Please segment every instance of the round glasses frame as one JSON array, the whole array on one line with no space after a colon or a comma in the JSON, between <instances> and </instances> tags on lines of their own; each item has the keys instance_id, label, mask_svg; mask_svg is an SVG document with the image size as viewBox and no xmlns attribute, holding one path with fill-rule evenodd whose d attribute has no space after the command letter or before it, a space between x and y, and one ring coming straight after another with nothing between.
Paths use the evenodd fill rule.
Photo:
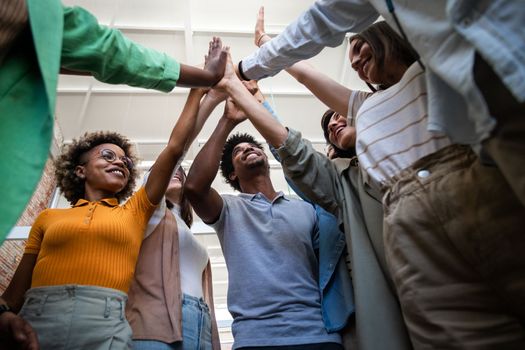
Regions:
<instances>
[{"instance_id":1,"label":"round glasses frame","mask_svg":"<svg viewBox=\"0 0 525 350\"><path fill-rule=\"evenodd\" d=\"M109 149L102 149L99 154L96 158L101 158L108 162L108 163L112 163L119 159L121 160L126 168L131 171L133 169L134 165L133 161L128 157L127 156L117 157L116 153L113 151ZM81 164L79 165L85 165L88 161L94 158L92 158Z\"/></svg>"}]
</instances>

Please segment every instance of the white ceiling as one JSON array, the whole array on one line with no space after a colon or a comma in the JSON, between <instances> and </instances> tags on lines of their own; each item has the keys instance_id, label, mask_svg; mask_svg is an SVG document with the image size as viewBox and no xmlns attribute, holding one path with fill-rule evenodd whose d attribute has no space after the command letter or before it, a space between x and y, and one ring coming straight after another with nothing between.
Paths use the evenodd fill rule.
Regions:
<instances>
[{"instance_id":1,"label":"white ceiling","mask_svg":"<svg viewBox=\"0 0 525 350\"><path fill-rule=\"evenodd\" d=\"M266 21L266 31L270 34L277 34L313 2L309 0L278 1L274 0L258 1L224 0L217 1L189 0L63 0L64 4L82 6L94 14L102 24L109 25L119 29L128 37L146 46L165 52L181 62L196 65L201 64L211 36L220 36L224 44L230 46L233 58L235 62L254 51L253 30L258 7L265 5ZM103 130L113 130L128 136L136 145L141 159L146 163L152 162L164 145L187 97L188 89L177 88L168 94L142 89L104 84L89 77L71 76L60 76L56 111L57 121L66 142L88 131ZM285 125L298 129L323 152L324 141L320 125L320 118L326 107L286 73L282 72L276 76L260 82L260 87ZM334 79L352 88L366 88L349 68L347 56L347 46L346 42L338 48L328 48L309 62ZM197 222L193 230L201 234L199 239L208 247L214 269L215 302L219 305L220 320L228 320L225 310L227 282L227 273L216 236ZM190 149L183 165L187 168L214 128L224 108L221 104L210 118ZM279 165L272 161L271 177L277 190L289 191ZM218 175L213 186L221 193L233 192ZM261 137L249 123L245 122L237 129L253 134L262 141ZM60 206L68 206L64 201Z\"/></svg>"},{"instance_id":2,"label":"white ceiling","mask_svg":"<svg viewBox=\"0 0 525 350\"><path fill-rule=\"evenodd\" d=\"M211 36L220 36L224 44L230 46L233 58L235 62L254 51L253 30L258 9L261 5L265 6L267 33L277 34L313 2L308 0L278 1L273 0L257 1L224 0L218 1L192 0L63 0L64 4L82 6L94 14L102 24L109 25L119 29L128 37L146 46L165 52L181 62L196 65L201 64ZM56 110L57 120L66 141L82 134L86 131L105 130L117 131L129 137L136 145L141 159L146 162L153 161L165 143L187 97L188 89L178 88L168 94L120 85L112 85L101 83L90 77L72 76L60 76ZM326 108L302 86L283 71L276 76L259 82L261 89L286 125L298 129L323 151L324 141L320 126L320 117ZM348 66L346 43L337 48L328 48L311 60L312 64L334 79L348 86L358 87L362 86ZM214 128L223 108L221 104L211 116L187 154L185 166L189 165ZM277 163L271 172L277 189L288 190ZM249 132L262 139L249 123L245 122L238 127L239 131ZM233 191L220 178L213 185L221 192Z\"/></svg>"}]
</instances>

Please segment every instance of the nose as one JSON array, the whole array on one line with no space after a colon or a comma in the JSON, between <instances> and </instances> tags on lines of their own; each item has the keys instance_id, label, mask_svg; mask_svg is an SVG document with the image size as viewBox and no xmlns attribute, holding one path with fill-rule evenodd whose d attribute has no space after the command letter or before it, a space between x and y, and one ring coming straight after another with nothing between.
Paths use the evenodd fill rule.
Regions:
<instances>
[{"instance_id":1,"label":"nose","mask_svg":"<svg viewBox=\"0 0 525 350\"><path fill-rule=\"evenodd\" d=\"M126 168L126 164L125 163L121 158L117 157L111 162L111 163L115 165L117 165L123 168Z\"/></svg>"},{"instance_id":2,"label":"nose","mask_svg":"<svg viewBox=\"0 0 525 350\"><path fill-rule=\"evenodd\" d=\"M350 57L351 67L356 71L358 70L361 62L361 59L360 55L354 55Z\"/></svg>"},{"instance_id":3,"label":"nose","mask_svg":"<svg viewBox=\"0 0 525 350\"><path fill-rule=\"evenodd\" d=\"M243 151L243 153L246 153L254 150L254 147L252 146L246 146Z\"/></svg>"}]
</instances>

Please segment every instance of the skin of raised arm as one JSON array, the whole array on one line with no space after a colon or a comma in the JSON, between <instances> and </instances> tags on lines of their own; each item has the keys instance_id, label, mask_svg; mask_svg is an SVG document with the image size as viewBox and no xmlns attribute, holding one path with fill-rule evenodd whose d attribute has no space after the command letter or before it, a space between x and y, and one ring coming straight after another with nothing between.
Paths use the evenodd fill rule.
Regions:
<instances>
[{"instance_id":1,"label":"skin of raised arm","mask_svg":"<svg viewBox=\"0 0 525 350\"><path fill-rule=\"evenodd\" d=\"M309 90L322 102L329 108L342 115L347 116L348 114L348 104L352 90L342 85L316 69L311 65L305 61L300 61L285 70Z\"/></svg>"},{"instance_id":2,"label":"skin of raised arm","mask_svg":"<svg viewBox=\"0 0 525 350\"><path fill-rule=\"evenodd\" d=\"M151 203L158 204L163 197L172 175L173 170L177 163L191 143L193 134L197 124L197 115L200 101L204 93L203 89L192 89L190 92L184 108L171 133L167 146L160 154L154 164L145 186L146 192Z\"/></svg>"},{"instance_id":3,"label":"skin of raised arm","mask_svg":"<svg viewBox=\"0 0 525 350\"><path fill-rule=\"evenodd\" d=\"M269 143L276 148L280 147L284 142L288 136L288 132L286 128L273 118L271 114L266 110L248 90L234 73L230 57L223 78L218 84L216 88L227 92L237 106L243 110L254 126Z\"/></svg>"},{"instance_id":4,"label":"skin of raised arm","mask_svg":"<svg viewBox=\"0 0 525 350\"><path fill-rule=\"evenodd\" d=\"M190 138L190 145L192 141L193 142L202 129L203 125L216 107L227 98L227 94L220 93L212 89L207 92L205 96L202 100L197 114L197 118L196 125L192 134Z\"/></svg>"},{"instance_id":5,"label":"skin of raised arm","mask_svg":"<svg viewBox=\"0 0 525 350\"><path fill-rule=\"evenodd\" d=\"M348 116L348 103L352 90L340 84L314 68L314 67L305 61L300 61L285 70L296 79L300 83L310 90L314 95L328 107L333 110L342 115ZM264 22L264 7L260 7L257 17L254 34L254 42L259 47L272 39L265 33Z\"/></svg>"},{"instance_id":6,"label":"skin of raised arm","mask_svg":"<svg viewBox=\"0 0 525 350\"><path fill-rule=\"evenodd\" d=\"M219 168L223 147L229 134L235 127L236 123L225 118L221 118L218 123L214 131L206 143L202 148L194 160L188 174L184 189L184 191L187 197L198 216L206 223L211 223L217 220L222 210L223 202L219 194L211 186Z\"/></svg>"}]
</instances>

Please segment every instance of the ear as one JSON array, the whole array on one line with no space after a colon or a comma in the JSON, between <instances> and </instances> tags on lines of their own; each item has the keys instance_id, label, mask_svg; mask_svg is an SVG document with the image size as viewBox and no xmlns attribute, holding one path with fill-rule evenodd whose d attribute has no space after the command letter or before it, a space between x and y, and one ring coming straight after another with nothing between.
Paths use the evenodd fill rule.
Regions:
<instances>
[{"instance_id":1,"label":"ear","mask_svg":"<svg viewBox=\"0 0 525 350\"><path fill-rule=\"evenodd\" d=\"M80 165L77 165L74 171L77 177L83 180L84 180L86 176L85 174L85 170L84 166Z\"/></svg>"},{"instance_id":2,"label":"ear","mask_svg":"<svg viewBox=\"0 0 525 350\"><path fill-rule=\"evenodd\" d=\"M232 181L236 181L237 179L237 174L236 176L235 172L232 172L229 176L229 180Z\"/></svg>"}]
</instances>

